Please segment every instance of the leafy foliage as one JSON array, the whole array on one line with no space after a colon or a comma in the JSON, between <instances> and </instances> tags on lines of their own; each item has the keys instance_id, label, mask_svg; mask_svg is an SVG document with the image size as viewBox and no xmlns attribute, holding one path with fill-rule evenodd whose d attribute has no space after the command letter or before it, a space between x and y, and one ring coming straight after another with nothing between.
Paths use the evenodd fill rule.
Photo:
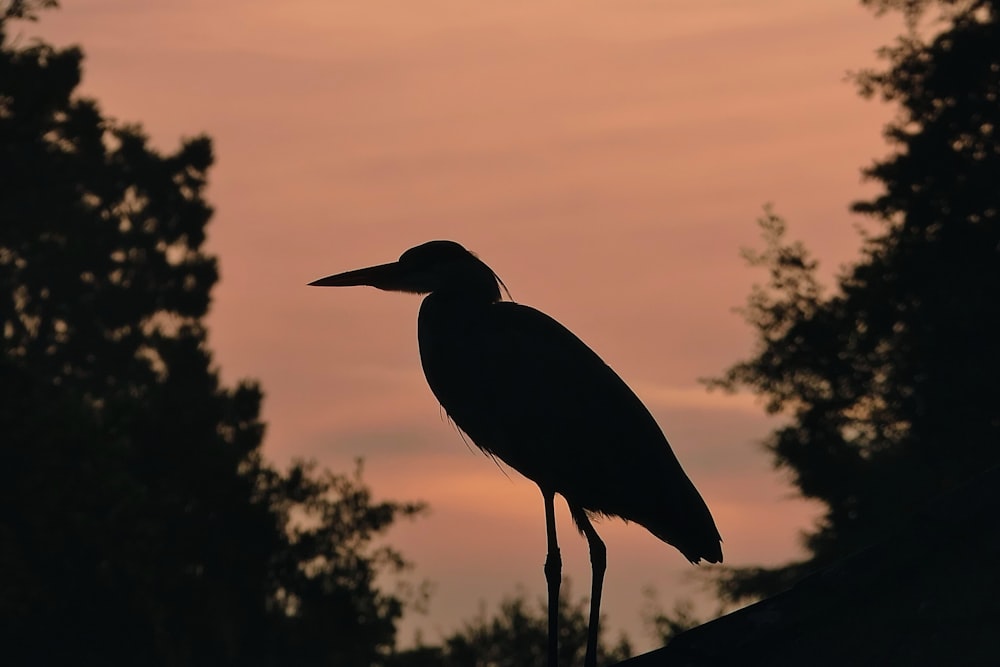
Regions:
<instances>
[{"instance_id":1,"label":"leafy foliage","mask_svg":"<svg viewBox=\"0 0 1000 667\"><path fill-rule=\"evenodd\" d=\"M40 9L44 9L53 8L58 6L57 0L0 0L0 21L6 21L12 19L36 20L36 12Z\"/></svg>"},{"instance_id":2,"label":"leafy foliage","mask_svg":"<svg viewBox=\"0 0 1000 667\"><path fill-rule=\"evenodd\" d=\"M0 446L6 478L0 489L0 632L10 664L374 664L391 649L403 600L378 588L376 578L405 567L400 554L372 543L396 519L419 511L416 505L374 501L358 476L336 476L299 463L283 474L265 464L259 452L265 426L259 420L261 392L253 382L223 387L212 364L203 323L217 275L216 260L201 250L211 209L202 197L213 156L208 137L188 139L166 156L151 148L140 128L108 121L93 101L75 96L82 56L78 49L57 50L41 42L21 47L6 40L8 23L50 3L21 2L0 12Z\"/></svg>"},{"instance_id":3,"label":"leafy foliage","mask_svg":"<svg viewBox=\"0 0 1000 667\"><path fill-rule=\"evenodd\" d=\"M696 612L694 603L689 599L683 599L676 601L670 611L665 611L658 601L656 591L648 587L644 592L645 601L642 615L644 623L651 631L652 636L656 638L657 643L665 645L670 643L675 637L714 618L721 617L729 611L725 605L720 605L709 614L707 618L703 617Z\"/></svg>"},{"instance_id":4,"label":"leafy foliage","mask_svg":"<svg viewBox=\"0 0 1000 667\"><path fill-rule=\"evenodd\" d=\"M394 655L389 667L542 667L546 666L548 626L546 600L540 599L532 605L522 593L501 601L499 612L489 618L483 610L479 617L468 623L460 630L444 640L441 646L433 647L424 646ZM566 667L582 664L585 656L588 630L589 604L585 597L571 603L567 584L560 599L559 616L559 665ZM599 664L614 664L630 656L631 649L627 640L623 635L614 646L609 646L599 639L597 660Z\"/></svg>"},{"instance_id":5,"label":"leafy foliage","mask_svg":"<svg viewBox=\"0 0 1000 667\"><path fill-rule=\"evenodd\" d=\"M773 593L805 573L877 540L919 502L955 486L985 468L1000 463L1000 391L996 382L1000 369L1000 147L1000 15L995 1L941 2L943 27L934 37L922 38L916 29L883 52L890 68L858 75L862 93L898 102L901 112L885 133L897 151L866 170L867 176L883 184L882 194L853 208L878 220L881 232L866 238L862 258L839 277L836 292L826 297L815 279L815 263L801 245L784 241L784 223L770 212L762 221L766 249L749 260L770 270L770 284L753 291L744 315L760 336L755 356L730 368L715 384L731 390L745 385L766 398L769 411L790 414L790 421L772 435L767 444L778 466L789 471L804 496L824 502L827 512L806 539L810 559L781 568L734 569L722 582L722 593L733 601ZM903 9L915 20L930 2L877 2L880 10Z\"/></svg>"}]
</instances>

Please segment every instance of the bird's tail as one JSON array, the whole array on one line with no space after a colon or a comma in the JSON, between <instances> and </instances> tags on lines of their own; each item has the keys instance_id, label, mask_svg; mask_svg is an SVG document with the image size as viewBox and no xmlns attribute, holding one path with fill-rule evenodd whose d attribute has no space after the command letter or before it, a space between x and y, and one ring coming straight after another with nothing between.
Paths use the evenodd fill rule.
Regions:
<instances>
[{"instance_id":1,"label":"bird's tail","mask_svg":"<svg viewBox=\"0 0 1000 667\"><path fill-rule=\"evenodd\" d=\"M674 501L659 505L665 510L646 520L639 519L638 522L644 526L655 536L678 549L690 562L697 564L702 560L712 563L723 563L723 555L721 545L722 540L708 507L693 486L687 502L681 503ZM685 511L675 512L669 511L674 507L684 507Z\"/></svg>"}]
</instances>

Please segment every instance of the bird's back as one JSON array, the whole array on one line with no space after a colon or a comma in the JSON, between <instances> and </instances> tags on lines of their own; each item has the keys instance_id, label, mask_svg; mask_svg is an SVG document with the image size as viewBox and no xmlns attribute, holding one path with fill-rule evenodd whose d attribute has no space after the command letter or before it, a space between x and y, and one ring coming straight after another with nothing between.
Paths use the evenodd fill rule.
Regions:
<instances>
[{"instance_id":1,"label":"bird's back","mask_svg":"<svg viewBox=\"0 0 1000 667\"><path fill-rule=\"evenodd\" d=\"M722 561L719 535L707 506L679 464L658 425L643 404L612 369L570 331L540 311L510 302L467 304L433 294L423 301L418 328L422 363L430 387L451 418L481 449L494 454L543 488L562 494L569 502L593 513L617 516L642 524L658 537L678 548L690 560Z\"/></svg>"}]
</instances>

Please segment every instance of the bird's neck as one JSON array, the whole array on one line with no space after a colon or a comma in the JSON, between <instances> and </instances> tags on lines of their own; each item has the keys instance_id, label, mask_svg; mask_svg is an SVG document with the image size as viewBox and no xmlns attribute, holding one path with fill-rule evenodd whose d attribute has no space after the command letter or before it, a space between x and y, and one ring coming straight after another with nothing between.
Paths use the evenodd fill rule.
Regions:
<instances>
[{"instance_id":1,"label":"bird's neck","mask_svg":"<svg viewBox=\"0 0 1000 667\"><path fill-rule=\"evenodd\" d=\"M421 360L424 372L431 389L442 403L446 402L452 386L456 384L455 374L462 375L470 364L470 355L475 356L475 351L482 341L484 329L489 318L492 302L484 299L472 299L453 294L435 292L425 297L421 305L418 320L418 341Z\"/></svg>"},{"instance_id":2,"label":"bird's neck","mask_svg":"<svg viewBox=\"0 0 1000 667\"><path fill-rule=\"evenodd\" d=\"M418 330L421 338L428 335L438 338L445 338L453 336L462 336L464 331L470 326L474 326L481 317L483 312L497 300L489 298L489 295L459 292L436 291L426 296L421 304L418 322Z\"/></svg>"}]
</instances>

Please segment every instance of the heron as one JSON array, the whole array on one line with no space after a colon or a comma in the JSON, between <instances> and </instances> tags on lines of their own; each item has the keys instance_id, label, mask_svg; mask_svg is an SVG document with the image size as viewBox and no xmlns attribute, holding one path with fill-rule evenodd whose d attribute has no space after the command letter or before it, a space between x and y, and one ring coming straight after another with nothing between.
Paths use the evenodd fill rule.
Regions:
<instances>
[{"instance_id":1,"label":"heron","mask_svg":"<svg viewBox=\"0 0 1000 667\"><path fill-rule=\"evenodd\" d=\"M417 328L420 360L429 387L449 418L483 451L507 464L539 486L544 504L547 550L544 566L548 597L548 665L556 667L558 644L558 602L562 565L556 533L554 498L557 493L566 501L574 524L588 542L592 573L589 622L585 667L595 667L601 597L607 561L605 545L592 524L593 518L616 517L641 525L693 563L722 561L721 537L707 505L679 463L660 427L635 393L596 353L560 323L538 310L502 298L502 281L488 265L455 241L434 240L405 251L397 261L339 273L313 281L312 286L371 286L381 290L423 294Z\"/></svg>"}]
</instances>

